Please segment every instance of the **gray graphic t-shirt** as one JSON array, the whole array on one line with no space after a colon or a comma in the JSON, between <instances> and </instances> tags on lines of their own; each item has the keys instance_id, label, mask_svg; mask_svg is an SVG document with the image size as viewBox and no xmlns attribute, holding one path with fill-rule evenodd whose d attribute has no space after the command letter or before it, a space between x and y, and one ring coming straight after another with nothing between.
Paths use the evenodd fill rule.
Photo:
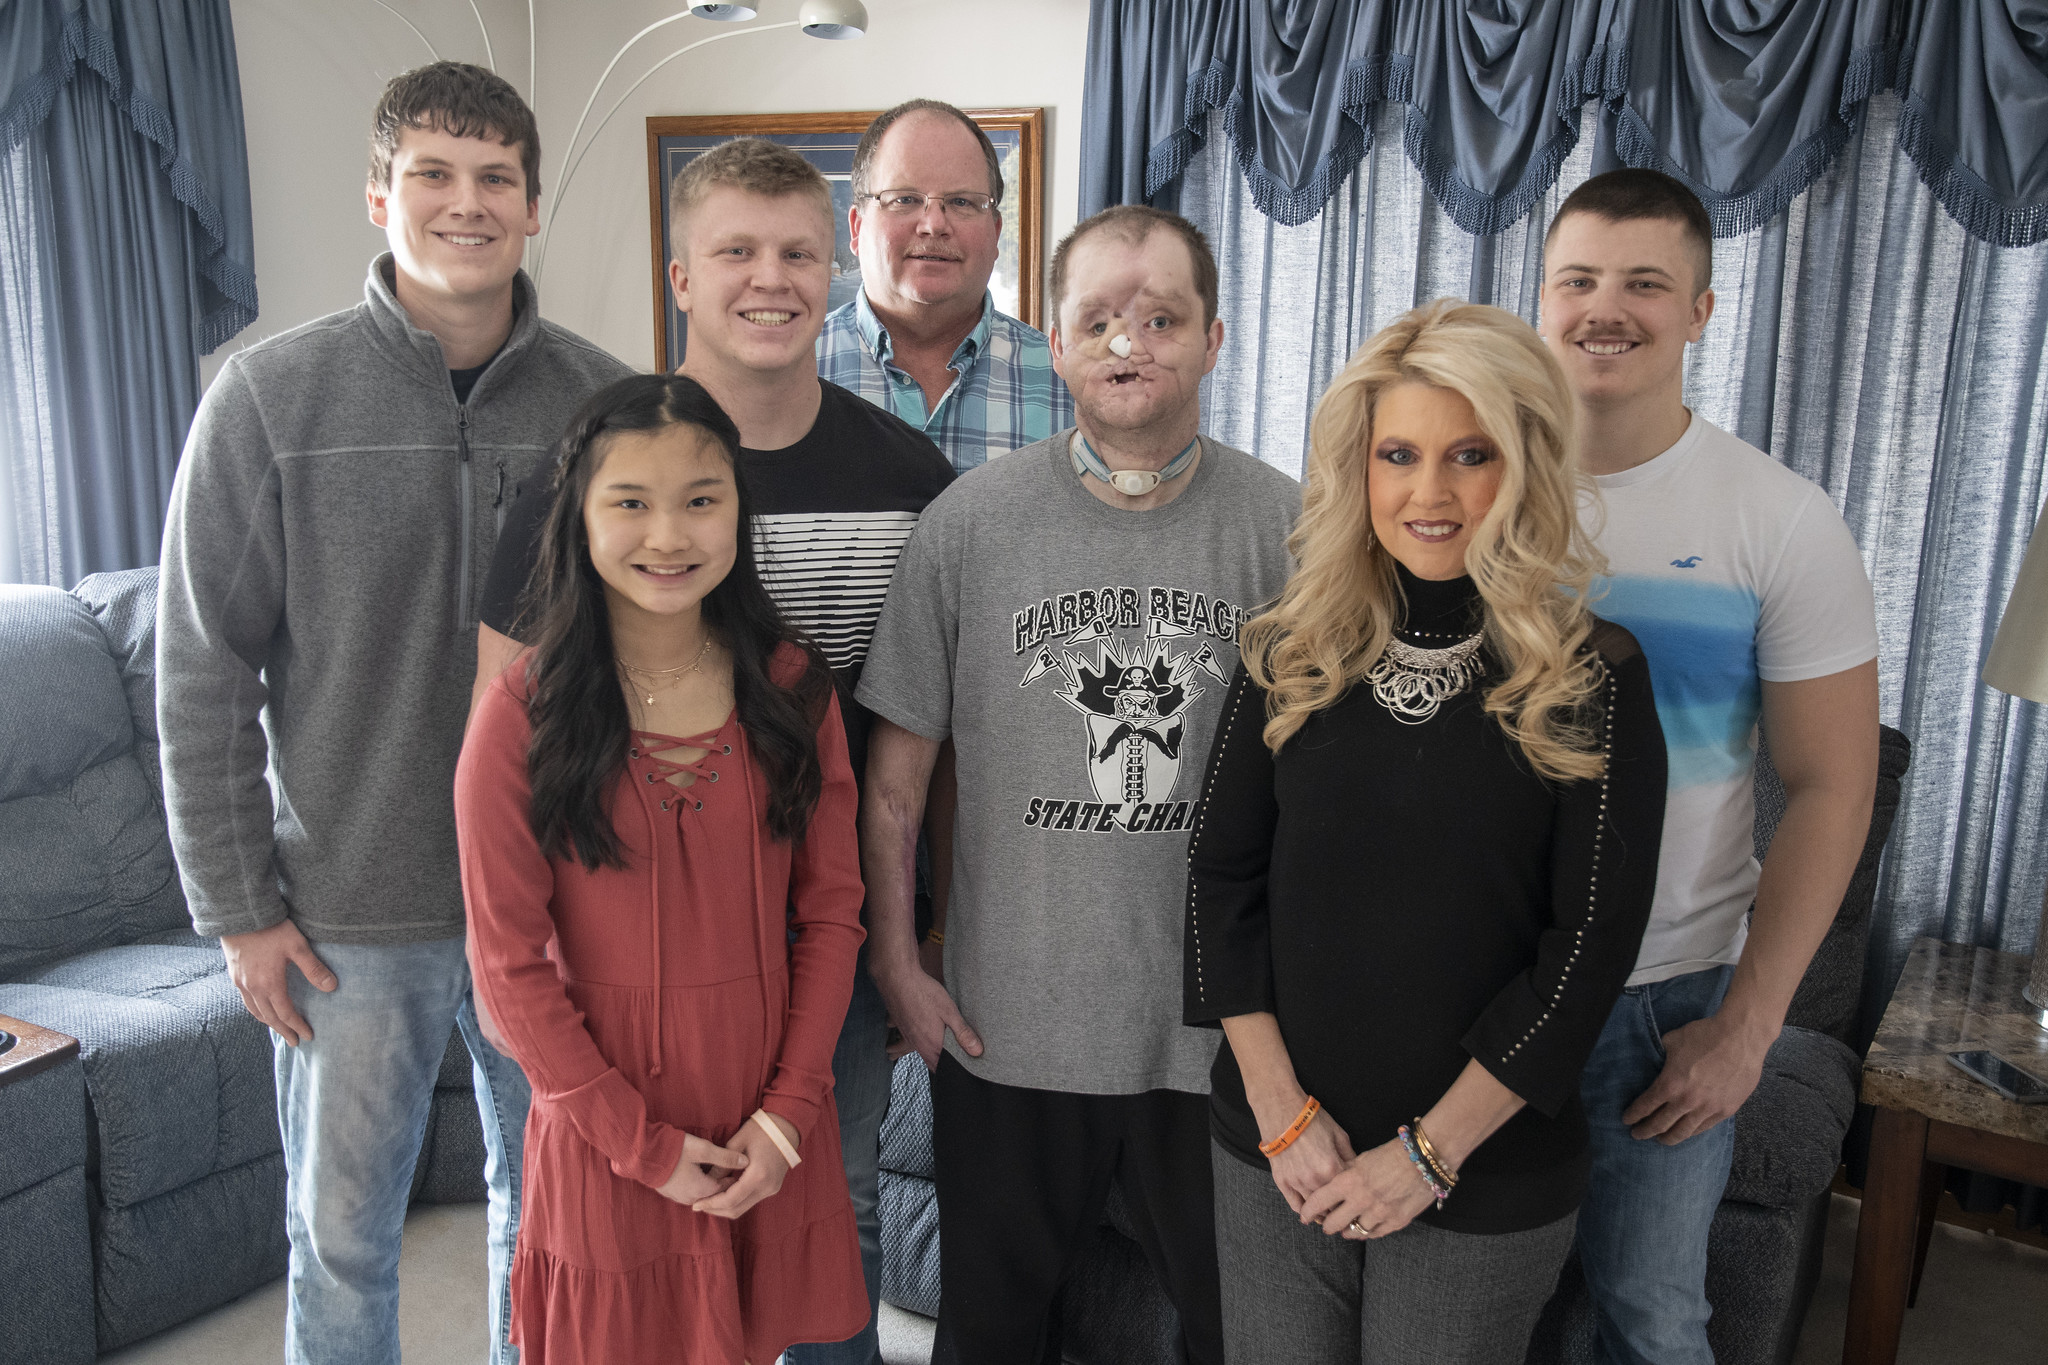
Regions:
<instances>
[{"instance_id":1,"label":"gray graphic t-shirt","mask_svg":"<svg viewBox=\"0 0 2048 1365\"><path fill-rule=\"evenodd\" d=\"M857 695L868 708L919 736L955 741L959 794L945 960L946 982L986 1048L978 1060L947 1042L959 1062L992 1083L1079 1093L1126 1094L1161 1088L1205 1094L1218 1035L1179 1024L1188 829L1243 623L1281 591L1291 566L1285 542L1300 508L1300 487L1287 475L1207 438L1190 486L1166 507L1140 513L1110 508L1078 483L1063 432L968 473L930 504L899 561Z\"/></svg>"}]
</instances>

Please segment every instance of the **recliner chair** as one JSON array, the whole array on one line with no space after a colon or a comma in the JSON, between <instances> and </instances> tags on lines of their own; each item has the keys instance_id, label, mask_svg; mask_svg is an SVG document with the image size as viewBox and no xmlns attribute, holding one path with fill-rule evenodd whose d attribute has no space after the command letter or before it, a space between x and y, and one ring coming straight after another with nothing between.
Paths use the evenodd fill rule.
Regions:
<instances>
[{"instance_id":1,"label":"recliner chair","mask_svg":"<svg viewBox=\"0 0 2048 1365\"><path fill-rule=\"evenodd\" d=\"M89 576L74 591L0 586L0 933L0 1014L78 1039L79 1054L0 1090L0 1339L8 1365L73 1365L194 1317L284 1273L284 1177L268 1032L242 1008L216 941L193 935L164 819L155 709L155 568ZM415 1182L415 1197L452 1202L482 1199L483 1146L466 1048L452 1036Z\"/></svg>"}]
</instances>

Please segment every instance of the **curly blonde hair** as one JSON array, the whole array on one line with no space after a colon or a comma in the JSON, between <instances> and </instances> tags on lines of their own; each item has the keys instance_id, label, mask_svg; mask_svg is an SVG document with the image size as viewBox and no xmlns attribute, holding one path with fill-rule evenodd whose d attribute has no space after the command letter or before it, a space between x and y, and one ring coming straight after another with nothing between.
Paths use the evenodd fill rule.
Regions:
<instances>
[{"instance_id":1,"label":"curly blonde hair","mask_svg":"<svg viewBox=\"0 0 2048 1365\"><path fill-rule=\"evenodd\" d=\"M1374 535L1366 486L1373 416L1380 395L1391 385L1414 381L1463 395L1504 464L1496 500L1474 530L1465 561L1483 604L1486 643L1508 674L1485 691L1483 704L1540 775L1555 780L1598 778L1605 769L1593 727L1593 704L1605 672L1596 652L1585 649L1594 621L1587 604L1591 582L1606 566L1579 523L1578 501L1592 487L1577 466L1573 401L1560 366L1528 323L1502 309L1443 299L1405 314L1362 345L1319 401L1312 419L1303 514L1288 544L1299 566L1274 606L1246 625L1240 652L1249 676L1268 692L1267 746L1277 752L1315 712L1332 705L1374 666L1406 611L1393 557Z\"/></svg>"}]
</instances>

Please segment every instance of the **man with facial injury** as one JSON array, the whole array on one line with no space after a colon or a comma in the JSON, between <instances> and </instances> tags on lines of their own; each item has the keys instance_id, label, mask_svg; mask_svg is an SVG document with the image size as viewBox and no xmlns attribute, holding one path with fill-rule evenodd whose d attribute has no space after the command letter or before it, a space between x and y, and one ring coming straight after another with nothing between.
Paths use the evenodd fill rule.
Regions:
<instances>
[{"instance_id":1,"label":"man with facial injury","mask_svg":"<svg viewBox=\"0 0 2048 1365\"><path fill-rule=\"evenodd\" d=\"M1220 353L1215 264L1201 233L1181 218L1143 206L1119 206L1083 222L1056 250L1051 277L1054 363L1075 398L1078 426L969 472L931 504L900 559L857 696L876 715L861 826L874 978L905 1037L932 1068L943 1290L934 1361L1035 1364L1058 1327L1050 1311L1071 1259L1118 1184L1141 1246L1178 1308L1186 1360L1222 1360L1206 1103L1215 1039L1178 1023L1188 820L1245 619L1283 587L1300 490L1289 477L1201 434L1198 385ZM915 844L931 770L946 739L957 749L958 804L942 977L919 966L912 921Z\"/></svg>"}]
</instances>

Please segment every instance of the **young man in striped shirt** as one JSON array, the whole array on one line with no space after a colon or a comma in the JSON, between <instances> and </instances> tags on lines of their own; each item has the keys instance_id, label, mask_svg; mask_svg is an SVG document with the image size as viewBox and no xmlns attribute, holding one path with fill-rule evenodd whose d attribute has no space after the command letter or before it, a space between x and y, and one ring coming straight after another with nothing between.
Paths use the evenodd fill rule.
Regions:
<instances>
[{"instance_id":1,"label":"young man in striped shirt","mask_svg":"<svg viewBox=\"0 0 2048 1365\"><path fill-rule=\"evenodd\" d=\"M869 126L855 151L850 225L862 272L862 294L830 314L818 344L819 373L916 426L935 442L961 473L1072 425L1073 400L1054 369L1047 338L1035 328L996 309L989 289L1002 231L1003 178L996 151L984 132L963 111L938 101L917 98L884 112Z\"/></svg>"},{"instance_id":2,"label":"young man in striped shirt","mask_svg":"<svg viewBox=\"0 0 2048 1365\"><path fill-rule=\"evenodd\" d=\"M897 557L927 503L950 483L954 470L927 437L886 410L819 376L814 347L826 314L835 232L833 203L824 178L796 152L758 138L725 143L693 160L672 185L670 285L690 328L682 373L699 380L736 422L742 441L741 460L756 513L754 532L763 579L784 612L822 647L838 678L853 771L864 774L870 717L852 698ZM889 1094L886 1013L862 955L834 1069L843 1145L872 1308L878 1296L881 1258L877 1204L877 1141ZM519 597L527 581L553 490L535 479L513 503L487 585L479 643L478 691L520 650ZM863 1362L880 1360L873 1320L845 1346L795 1348Z\"/></svg>"}]
</instances>

